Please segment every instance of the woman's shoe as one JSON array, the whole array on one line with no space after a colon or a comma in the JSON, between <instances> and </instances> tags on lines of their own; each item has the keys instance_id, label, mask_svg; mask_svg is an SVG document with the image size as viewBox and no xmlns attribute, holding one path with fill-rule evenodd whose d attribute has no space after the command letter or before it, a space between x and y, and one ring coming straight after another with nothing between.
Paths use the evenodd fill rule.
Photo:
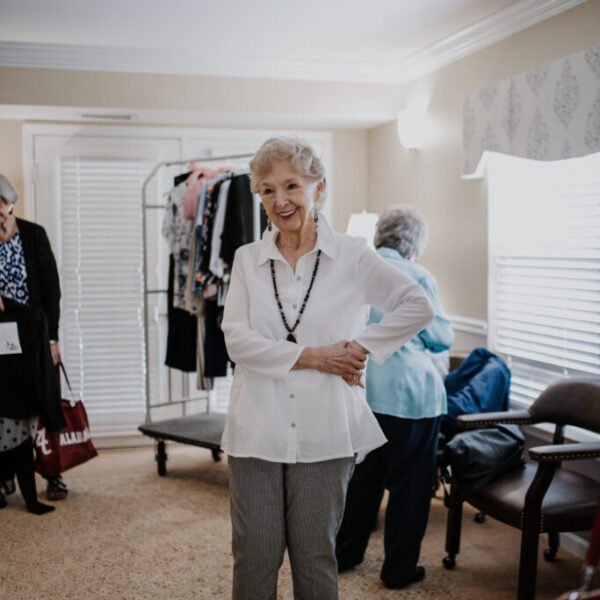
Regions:
<instances>
[{"instance_id":1,"label":"woman's shoe","mask_svg":"<svg viewBox=\"0 0 600 600\"><path fill-rule=\"evenodd\" d=\"M55 501L62 500L66 498L68 494L68 489L61 476L59 475L57 476L48 478L47 480L48 482L46 494L48 501Z\"/></svg>"},{"instance_id":2,"label":"woman's shoe","mask_svg":"<svg viewBox=\"0 0 600 600\"><path fill-rule=\"evenodd\" d=\"M422 566L417 566L413 575L407 580L402 582L396 583L388 582L384 580L385 585L389 589L400 589L405 588L412 584L423 580L425 576L425 568Z\"/></svg>"},{"instance_id":3,"label":"woman's shoe","mask_svg":"<svg viewBox=\"0 0 600 600\"><path fill-rule=\"evenodd\" d=\"M34 514L39 515L45 514L54 510L53 506L44 505L37 500L37 495L35 481L35 475L32 439L27 439L23 443L13 450L15 462L15 470L20 490L25 502L28 511Z\"/></svg>"}]
</instances>

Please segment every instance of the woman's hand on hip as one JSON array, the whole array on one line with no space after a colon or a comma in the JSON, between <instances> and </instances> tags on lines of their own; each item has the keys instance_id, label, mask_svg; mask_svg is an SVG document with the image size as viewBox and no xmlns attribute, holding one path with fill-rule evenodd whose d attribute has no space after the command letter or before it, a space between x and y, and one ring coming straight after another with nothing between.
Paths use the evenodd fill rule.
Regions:
<instances>
[{"instance_id":1,"label":"woman's hand on hip","mask_svg":"<svg viewBox=\"0 0 600 600\"><path fill-rule=\"evenodd\" d=\"M351 386L356 385L364 389L365 387L361 380L364 369L364 364L369 353L370 352L357 342L353 340L353 341L347 343L347 348L352 352L354 356L361 357L363 363L363 367L359 371L352 374L348 376L344 376L344 380Z\"/></svg>"},{"instance_id":2,"label":"woman's hand on hip","mask_svg":"<svg viewBox=\"0 0 600 600\"><path fill-rule=\"evenodd\" d=\"M299 369L315 369L327 373L340 376L350 385L357 385L364 387L360 381L368 353L364 348L355 342L350 342L345 339L337 343L325 346L313 347L308 347L304 349L294 368Z\"/></svg>"},{"instance_id":3,"label":"woman's hand on hip","mask_svg":"<svg viewBox=\"0 0 600 600\"><path fill-rule=\"evenodd\" d=\"M4 310L4 305L2 300L2 296L0 296L0 312L3 312Z\"/></svg>"}]
</instances>

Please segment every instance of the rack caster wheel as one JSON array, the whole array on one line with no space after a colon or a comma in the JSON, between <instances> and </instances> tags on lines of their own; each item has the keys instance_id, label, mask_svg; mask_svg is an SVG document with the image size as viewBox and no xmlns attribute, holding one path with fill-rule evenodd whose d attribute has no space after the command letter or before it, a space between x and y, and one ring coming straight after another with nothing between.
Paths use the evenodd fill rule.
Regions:
<instances>
[{"instance_id":1,"label":"rack caster wheel","mask_svg":"<svg viewBox=\"0 0 600 600\"><path fill-rule=\"evenodd\" d=\"M543 553L544 558L546 562L552 562L556 559L557 551L555 550L549 549L545 549Z\"/></svg>"},{"instance_id":2,"label":"rack caster wheel","mask_svg":"<svg viewBox=\"0 0 600 600\"><path fill-rule=\"evenodd\" d=\"M159 441L157 445L157 453L155 457L157 463L157 467L158 475L162 477L166 476L166 462L168 459L165 448L165 444L164 441Z\"/></svg>"},{"instance_id":3,"label":"rack caster wheel","mask_svg":"<svg viewBox=\"0 0 600 600\"><path fill-rule=\"evenodd\" d=\"M455 566L455 558L451 556L447 556L443 558L443 566L447 569L453 569Z\"/></svg>"},{"instance_id":4,"label":"rack caster wheel","mask_svg":"<svg viewBox=\"0 0 600 600\"><path fill-rule=\"evenodd\" d=\"M211 451L212 457L215 462L219 462L221 459L222 452L220 450L212 449Z\"/></svg>"},{"instance_id":5,"label":"rack caster wheel","mask_svg":"<svg viewBox=\"0 0 600 600\"><path fill-rule=\"evenodd\" d=\"M480 512L476 513L474 518L475 522L481 524L485 522L485 515L483 512Z\"/></svg>"}]
</instances>

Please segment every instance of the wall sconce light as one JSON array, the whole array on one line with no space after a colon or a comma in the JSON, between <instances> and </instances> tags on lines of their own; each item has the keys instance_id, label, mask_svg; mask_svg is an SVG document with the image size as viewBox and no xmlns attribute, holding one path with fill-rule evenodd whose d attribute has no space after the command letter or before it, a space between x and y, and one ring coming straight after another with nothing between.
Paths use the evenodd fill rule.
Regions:
<instances>
[{"instance_id":1,"label":"wall sconce light","mask_svg":"<svg viewBox=\"0 0 600 600\"><path fill-rule=\"evenodd\" d=\"M412 109L403 109L398 111L397 120L397 124L398 136L403 146L408 149L417 149L422 147L423 142L426 130L426 116L424 112Z\"/></svg>"},{"instance_id":2,"label":"wall sconce light","mask_svg":"<svg viewBox=\"0 0 600 600\"><path fill-rule=\"evenodd\" d=\"M374 245L373 241L376 229L376 224L380 216L374 213L369 213L363 210L361 213L355 213L350 216L346 233L352 236L365 238L370 248L374 249Z\"/></svg>"}]
</instances>

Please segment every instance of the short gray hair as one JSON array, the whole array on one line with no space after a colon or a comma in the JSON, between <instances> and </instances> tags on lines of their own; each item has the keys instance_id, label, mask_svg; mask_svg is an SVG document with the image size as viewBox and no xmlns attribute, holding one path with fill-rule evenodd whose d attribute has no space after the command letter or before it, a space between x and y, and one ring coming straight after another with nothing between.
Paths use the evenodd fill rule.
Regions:
<instances>
[{"instance_id":1,"label":"short gray hair","mask_svg":"<svg viewBox=\"0 0 600 600\"><path fill-rule=\"evenodd\" d=\"M4 200L6 204L15 204L18 199L18 195L15 189L10 182L5 176L0 174L0 197Z\"/></svg>"},{"instance_id":2,"label":"short gray hair","mask_svg":"<svg viewBox=\"0 0 600 600\"><path fill-rule=\"evenodd\" d=\"M298 174L317 182L323 181L323 189L321 193L320 204L326 199L325 170L322 162L309 144L300 138L279 136L266 140L255 154L250 163L250 181L252 193L259 193L260 180L272 170L273 163L282 160L289 161Z\"/></svg>"},{"instance_id":3,"label":"short gray hair","mask_svg":"<svg viewBox=\"0 0 600 600\"><path fill-rule=\"evenodd\" d=\"M409 205L393 205L384 210L377 223L374 244L377 249L383 246L397 250L403 257L409 259L414 253L419 259L427 245L427 224L422 214L415 208Z\"/></svg>"}]
</instances>

